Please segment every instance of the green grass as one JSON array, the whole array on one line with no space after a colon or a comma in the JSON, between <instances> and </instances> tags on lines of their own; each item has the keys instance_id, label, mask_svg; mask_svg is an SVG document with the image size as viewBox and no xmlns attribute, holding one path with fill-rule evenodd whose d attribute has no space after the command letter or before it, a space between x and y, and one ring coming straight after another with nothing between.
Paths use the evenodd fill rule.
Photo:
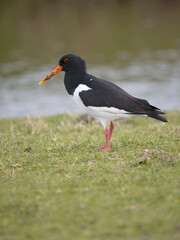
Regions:
<instances>
[{"instance_id":1,"label":"green grass","mask_svg":"<svg viewBox=\"0 0 180 240\"><path fill-rule=\"evenodd\" d=\"M102 240L117 239L150 240L158 239L162 240L171 239L175 240L180 239L180 128L180 111L167 114L169 123L165 124L152 119L137 119L119 122L115 122L115 129L111 144L111 151L107 153L97 150L97 147L103 145L105 140L102 127L94 121L87 123L80 120L79 116L61 116L33 119L29 118L9 120L0 120L0 239L19 240L31 239L35 240L48 239L58 240L85 239Z\"/></svg>"}]
</instances>

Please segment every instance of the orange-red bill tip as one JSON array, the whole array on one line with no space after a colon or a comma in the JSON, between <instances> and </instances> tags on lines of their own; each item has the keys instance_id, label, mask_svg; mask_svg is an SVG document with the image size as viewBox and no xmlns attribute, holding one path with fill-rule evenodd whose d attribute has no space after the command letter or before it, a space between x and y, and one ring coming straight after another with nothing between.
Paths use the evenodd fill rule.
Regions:
<instances>
[{"instance_id":1,"label":"orange-red bill tip","mask_svg":"<svg viewBox=\"0 0 180 240\"><path fill-rule=\"evenodd\" d=\"M52 78L54 76L61 71L62 71L62 67L60 66L59 66L56 68L49 74L39 82L39 86L40 85Z\"/></svg>"}]
</instances>

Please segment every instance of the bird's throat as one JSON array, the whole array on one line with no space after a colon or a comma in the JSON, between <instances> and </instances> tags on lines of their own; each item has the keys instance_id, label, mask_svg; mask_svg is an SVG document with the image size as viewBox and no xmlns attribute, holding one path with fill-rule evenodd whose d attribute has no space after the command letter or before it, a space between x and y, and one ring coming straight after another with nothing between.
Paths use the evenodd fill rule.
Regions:
<instances>
[{"instance_id":1,"label":"bird's throat","mask_svg":"<svg viewBox=\"0 0 180 240\"><path fill-rule=\"evenodd\" d=\"M83 82L85 78L86 73L81 73L81 74L78 72L71 73L67 72L66 71L64 78L64 82L66 90L67 90L68 94L73 95L73 94L75 90L78 86L79 84L83 83Z\"/></svg>"}]
</instances>

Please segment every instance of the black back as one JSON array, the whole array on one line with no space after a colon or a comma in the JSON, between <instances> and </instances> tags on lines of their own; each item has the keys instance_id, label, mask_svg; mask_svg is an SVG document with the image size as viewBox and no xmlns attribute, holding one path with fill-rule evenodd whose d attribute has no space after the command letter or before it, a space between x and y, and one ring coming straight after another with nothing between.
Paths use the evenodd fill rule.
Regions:
<instances>
[{"instance_id":1,"label":"black back","mask_svg":"<svg viewBox=\"0 0 180 240\"><path fill-rule=\"evenodd\" d=\"M59 62L59 65L63 67L62 71L65 71L64 83L67 91L72 96L79 84L84 84L92 90L84 91L80 92L79 95L83 102L85 106L102 107L113 107L122 110L124 110L129 113L134 114L139 114L148 115L148 116L159 120L167 123L167 120L159 114L165 114L157 108L149 104L148 101L142 99L136 98L132 96L122 89L116 85L112 83L96 77L92 75L86 73L86 68L85 61L78 56L71 54L67 54L62 57ZM69 60L66 62L63 60L67 58Z\"/></svg>"},{"instance_id":2,"label":"black back","mask_svg":"<svg viewBox=\"0 0 180 240\"><path fill-rule=\"evenodd\" d=\"M149 104L148 101L142 99L136 98L129 94L121 88L116 85L112 83L95 77L91 75L87 75L84 84L86 84L92 90L84 91L83 91L79 94L85 106L104 107L112 107L116 108L120 110L124 110L128 113L133 114L148 115L148 116L162 121L167 122L167 120L161 116L158 115L161 114L165 114L157 108Z\"/></svg>"}]
</instances>

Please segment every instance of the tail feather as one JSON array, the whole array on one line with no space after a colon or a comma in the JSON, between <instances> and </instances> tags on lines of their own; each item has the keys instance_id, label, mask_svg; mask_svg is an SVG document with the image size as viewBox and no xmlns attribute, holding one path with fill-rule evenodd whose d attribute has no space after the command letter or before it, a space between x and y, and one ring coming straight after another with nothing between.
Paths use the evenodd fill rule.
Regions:
<instances>
[{"instance_id":1,"label":"tail feather","mask_svg":"<svg viewBox=\"0 0 180 240\"><path fill-rule=\"evenodd\" d=\"M147 115L148 116L155 119L159 120L163 122L168 122L166 118L165 118L160 115L165 115L165 113L163 112L158 108L154 106L149 104L148 101L144 100L141 100L141 103L143 103L145 109L146 109L145 111Z\"/></svg>"},{"instance_id":2,"label":"tail feather","mask_svg":"<svg viewBox=\"0 0 180 240\"><path fill-rule=\"evenodd\" d=\"M169 121L165 118L159 115L152 114L148 114L149 117L159 120L163 122L167 122Z\"/></svg>"},{"instance_id":3,"label":"tail feather","mask_svg":"<svg viewBox=\"0 0 180 240\"><path fill-rule=\"evenodd\" d=\"M156 110L153 112L157 112L155 113L165 115L165 113L161 111L162 110L156 107L151 105L149 105L151 108L151 110Z\"/></svg>"},{"instance_id":4,"label":"tail feather","mask_svg":"<svg viewBox=\"0 0 180 240\"><path fill-rule=\"evenodd\" d=\"M165 114L164 112L158 111L154 110L156 111L151 110L153 111L148 112L147 115L148 116L155 119L159 120L163 122L168 122L168 120L160 115Z\"/></svg>"}]
</instances>

